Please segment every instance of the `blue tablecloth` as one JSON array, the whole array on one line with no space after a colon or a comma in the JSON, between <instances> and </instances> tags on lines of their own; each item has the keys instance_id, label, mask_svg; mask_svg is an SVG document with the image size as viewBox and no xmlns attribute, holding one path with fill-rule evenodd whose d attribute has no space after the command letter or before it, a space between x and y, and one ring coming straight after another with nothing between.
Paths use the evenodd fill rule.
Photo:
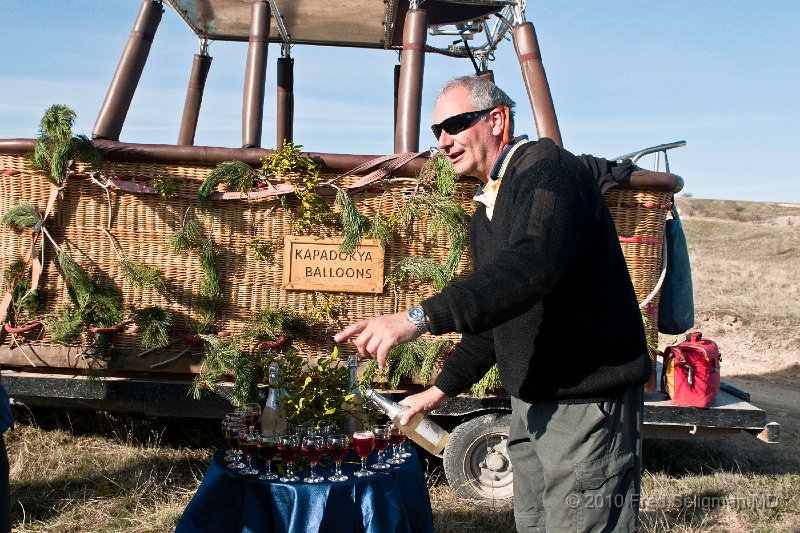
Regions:
<instances>
[{"instance_id":1,"label":"blue tablecloth","mask_svg":"<svg viewBox=\"0 0 800 533\"><path fill-rule=\"evenodd\" d=\"M351 453L343 465L343 472L350 477L346 482L312 484L301 482L290 483L261 481L255 476L244 476L226 466L223 457L225 449L220 447L216 452L200 486L185 510L176 528L176 533L198 532L287 533L327 532L334 533L360 532L377 533L429 533L433 531L429 494L416 453L402 465L393 467L387 472L359 479L351 474L358 468L355 455ZM333 466L325 461L316 471L327 478L331 474ZM253 459L254 466L263 471L263 462ZM374 464L376 460L374 451L367 464ZM308 475L308 470L296 473L302 478Z\"/></svg>"}]
</instances>

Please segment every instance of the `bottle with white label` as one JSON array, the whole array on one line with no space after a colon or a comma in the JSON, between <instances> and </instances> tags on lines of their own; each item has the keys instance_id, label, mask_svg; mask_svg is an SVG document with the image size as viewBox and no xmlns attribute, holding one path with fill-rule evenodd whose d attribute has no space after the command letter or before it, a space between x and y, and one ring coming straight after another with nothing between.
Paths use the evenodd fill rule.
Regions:
<instances>
[{"instance_id":1,"label":"bottle with white label","mask_svg":"<svg viewBox=\"0 0 800 533\"><path fill-rule=\"evenodd\" d=\"M399 429L409 438L431 454L440 456L449 439L449 433L421 413L415 414L406 425L399 424L402 416L407 408L389 399L372 389L368 389L365 393L366 398L371 401L386 414Z\"/></svg>"},{"instance_id":2,"label":"bottle with white label","mask_svg":"<svg viewBox=\"0 0 800 533\"><path fill-rule=\"evenodd\" d=\"M287 426L287 420L284 406L280 404L280 399L286 394L285 390L282 386L279 363L275 362L269 366L269 391L267 399L261 415L261 433L264 435L276 435L285 433Z\"/></svg>"},{"instance_id":3,"label":"bottle with white label","mask_svg":"<svg viewBox=\"0 0 800 533\"><path fill-rule=\"evenodd\" d=\"M352 354L348 356L348 396L352 394L352 398L342 404L342 410L346 413L346 417L343 430L349 435L353 434L364 429L364 423L363 400L360 389L358 385L357 370L358 363L356 354Z\"/></svg>"}]
</instances>

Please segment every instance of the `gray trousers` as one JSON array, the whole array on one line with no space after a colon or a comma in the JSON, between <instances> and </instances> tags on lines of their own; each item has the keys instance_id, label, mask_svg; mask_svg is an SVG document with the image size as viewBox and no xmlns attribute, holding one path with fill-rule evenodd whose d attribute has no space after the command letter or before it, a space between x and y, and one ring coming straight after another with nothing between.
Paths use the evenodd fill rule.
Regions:
<instances>
[{"instance_id":1,"label":"gray trousers","mask_svg":"<svg viewBox=\"0 0 800 533\"><path fill-rule=\"evenodd\" d=\"M531 404L512 397L512 417L508 443L508 449L514 472L514 511L517 530L521 532L631 532L637 530L641 473L641 455L643 387L633 387L617 400L577 404L560 404L554 401L537 401Z\"/></svg>"}]
</instances>

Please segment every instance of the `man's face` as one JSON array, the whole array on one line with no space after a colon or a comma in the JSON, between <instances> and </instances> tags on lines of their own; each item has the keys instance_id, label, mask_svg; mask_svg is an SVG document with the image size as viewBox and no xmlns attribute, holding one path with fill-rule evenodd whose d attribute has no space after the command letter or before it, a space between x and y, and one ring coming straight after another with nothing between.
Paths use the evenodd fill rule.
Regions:
<instances>
[{"instance_id":1,"label":"man's face","mask_svg":"<svg viewBox=\"0 0 800 533\"><path fill-rule=\"evenodd\" d=\"M499 110L494 110L489 115L475 120L471 126L460 132L452 135L442 130L438 143L438 147L450 160L453 164L456 172L460 175L476 177L484 182L488 180L491 169L502 148L502 124ZM438 124L446 119L455 115L471 111L477 111L470 102L468 92L462 87L457 86L439 98L434 108L434 123Z\"/></svg>"}]
</instances>

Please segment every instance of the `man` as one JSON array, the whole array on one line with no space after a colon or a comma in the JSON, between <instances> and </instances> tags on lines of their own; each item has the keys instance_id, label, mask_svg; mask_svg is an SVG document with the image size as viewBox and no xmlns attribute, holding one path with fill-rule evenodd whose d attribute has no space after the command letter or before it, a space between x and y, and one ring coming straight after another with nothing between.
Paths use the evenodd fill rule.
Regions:
<instances>
[{"instance_id":1,"label":"man","mask_svg":"<svg viewBox=\"0 0 800 533\"><path fill-rule=\"evenodd\" d=\"M382 367L392 346L413 340L426 331L435 334L457 331L463 336L432 387L404 399L406 420L418 411L428 412L478 381L496 360L504 388L511 394L512 414L508 448L514 471L515 520L519 531L634 531L637 527L640 472L638 445L641 435L642 387L651 371L640 311L612 220L594 177L578 159L546 138L533 143L513 136L513 101L492 83L476 76L452 79L436 96L433 128L440 150L449 158L458 174L477 177L483 183L469 230L475 271L407 312L380 316L354 324L335 335L337 343L350 337L362 355L376 357Z\"/></svg>"}]
</instances>

